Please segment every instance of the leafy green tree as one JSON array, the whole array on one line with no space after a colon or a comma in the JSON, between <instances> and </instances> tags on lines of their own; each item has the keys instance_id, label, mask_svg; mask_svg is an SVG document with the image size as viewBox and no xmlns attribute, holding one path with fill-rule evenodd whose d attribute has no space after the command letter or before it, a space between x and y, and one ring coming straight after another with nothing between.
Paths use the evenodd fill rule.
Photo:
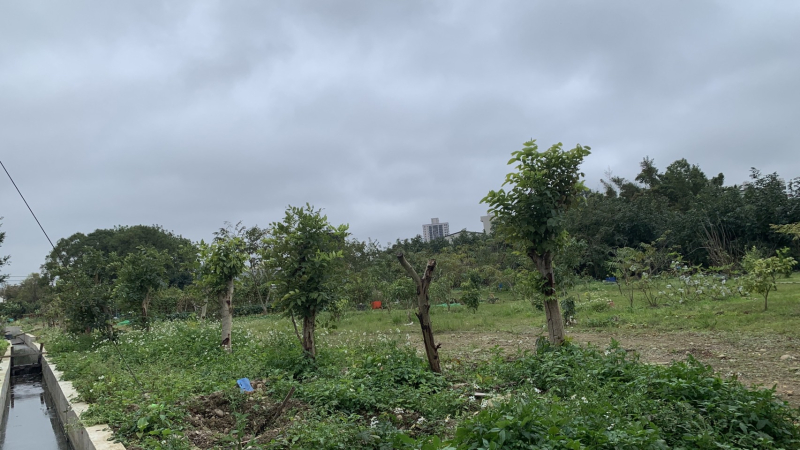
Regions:
<instances>
[{"instance_id":1,"label":"leafy green tree","mask_svg":"<svg viewBox=\"0 0 800 450\"><path fill-rule=\"evenodd\" d=\"M136 320L149 330L149 305L159 291L167 287L168 281L168 270L172 263L172 257L165 251L159 251L152 247L140 246L137 252L131 252L121 262L114 290L114 294L126 308L140 308L140 314Z\"/></svg>"},{"instance_id":2,"label":"leafy green tree","mask_svg":"<svg viewBox=\"0 0 800 450\"><path fill-rule=\"evenodd\" d=\"M782 276L787 276L791 274L792 268L798 263L795 259L787 255L789 250L785 248L777 251L775 256L767 258L760 258L757 250L754 246L745 256L742 261L742 265L747 274L745 281L744 286L748 291L758 293L764 297L764 310L768 310L768 297L771 291L777 290L777 279Z\"/></svg>"},{"instance_id":3,"label":"leafy green tree","mask_svg":"<svg viewBox=\"0 0 800 450\"><path fill-rule=\"evenodd\" d=\"M71 266L86 252L91 250L107 256L114 253L120 258L124 258L130 253L139 252L138 248L142 246L149 246L161 251L166 251L173 259L173 263L169 268L167 274L170 285L182 288L191 283L192 279L191 273L185 267L196 257L191 241L166 230L159 226L136 225L134 226L118 226L112 229L98 229L88 234L76 233L64 239L60 239L46 258L43 268L43 274L49 276L60 266ZM116 277L116 271L104 271L100 276L109 277L105 281L113 281Z\"/></svg>"},{"instance_id":4,"label":"leafy green tree","mask_svg":"<svg viewBox=\"0 0 800 450\"><path fill-rule=\"evenodd\" d=\"M632 309L633 307L635 284L635 280L639 275L644 267L641 263L642 253L634 248L627 247L617 248L612 258L606 263L616 281L620 294L628 299Z\"/></svg>"},{"instance_id":5,"label":"leafy green tree","mask_svg":"<svg viewBox=\"0 0 800 450\"><path fill-rule=\"evenodd\" d=\"M411 321L412 308L413 303L416 299L416 289L414 283L409 278L399 278L390 283L389 283L386 289L386 301L383 305L391 310L392 303L398 302L406 307L407 319Z\"/></svg>"},{"instance_id":6,"label":"leafy green tree","mask_svg":"<svg viewBox=\"0 0 800 450\"><path fill-rule=\"evenodd\" d=\"M540 153L534 139L525 143L522 150L513 152L509 164L515 164L516 171L508 174L503 185L509 185L509 190L491 191L481 202L489 205L489 210L495 217L493 226L496 234L511 244L519 247L533 261L541 275L545 278L544 288L545 300L544 304L547 320L549 340L559 346L564 340L564 326L556 294L553 263L553 257L564 243L566 235L564 215L577 201L582 192L586 190L581 180L582 174L578 169L585 157L590 154L590 148L578 145L566 152L559 143Z\"/></svg>"},{"instance_id":7,"label":"leafy green tree","mask_svg":"<svg viewBox=\"0 0 800 450\"><path fill-rule=\"evenodd\" d=\"M641 172L636 176L635 180L651 189L659 186L661 177L653 159L645 156L640 164Z\"/></svg>"},{"instance_id":8,"label":"leafy green tree","mask_svg":"<svg viewBox=\"0 0 800 450\"><path fill-rule=\"evenodd\" d=\"M261 306L264 313L268 312L272 292L271 285L271 271L264 265L263 256L264 239L268 236L269 230L257 226L245 227L241 221L234 225L226 222L226 226L214 233L216 238L223 238L238 237L244 242L244 250L247 255L246 268L244 272L247 276L240 280L236 290L246 295L237 295L237 298L256 299Z\"/></svg>"},{"instance_id":9,"label":"leafy green tree","mask_svg":"<svg viewBox=\"0 0 800 450\"><path fill-rule=\"evenodd\" d=\"M22 314L28 314L37 312L42 306L52 298L52 288L45 278L38 273L32 273L17 285L6 285L0 290L0 294L5 300L5 302L14 302L20 305Z\"/></svg>"},{"instance_id":10,"label":"leafy green tree","mask_svg":"<svg viewBox=\"0 0 800 450\"><path fill-rule=\"evenodd\" d=\"M348 232L348 225L333 226L329 223L327 217L307 203L305 207L288 207L282 222L276 222L271 225L272 235L266 241L267 245L264 256L275 273L275 282L284 294L277 302L279 307L291 317L296 329L295 316L302 318L302 337L298 336L305 352L311 359L316 357L315 334L316 316L332 302L337 300L339 279L335 278L339 272L338 267L343 257L343 248Z\"/></svg>"},{"instance_id":11,"label":"leafy green tree","mask_svg":"<svg viewBox=\"0 0 800 450\"><path fill-rule=\"evenodd\" d=\"M664 173L659 176L659 184L651 188L657 193L667 198L671 207L675 208L681 211L688 211L694 203L697 196L708 185L709 181L698 165L690 165L686 159L679 159L668 166Z\"/></svg>"},{"instance_id":12,"label":"leafy green tree","mask_svg":"<svg viewBox=\"0 0 800 450\"><path fill-rule=\"evenodd\" d=\"M479 286L471 280L468 280L461 284L461 302L469 309L473 311L473 313L477 312L480 304L480 295L481 295Z\"/></svg>"},{"instance_id":13,"label":"leafy green tree","mask_svg":"<svg viewBox=\"0 0 800 450\"><path fill-rule=\"evenodd\" d=\"M432 284L430 288L430 298L436 303L443 303L447 305L449 312L452 294L452 281L447 277L438 277Z\"/></svg>"},{"instance_id":14,"label":"leafy green tree","mask_svg":"<svg viewBox=\"0 0 800 450\"><path fill-rule=\"evenodd\" d=\"M55 293L58 299L56 303L61 305L67 322L67 330L73 332L90 332L96 329L111 334L111 321L113 317L112 300L113 284L110 280L118 264L119 259L115 253L106 254L92 248L88 248L75 258L71 260L69 265L59 265L50 268L50 275L55 281ZM55 314L51 309L50 314Z\"/></svg>"},{"instance_id":15,"label":"leafy green tree","mask_svg":"<svg viewBox=\"0 0 800 450\"><path fill-rule=\"evenodd\" d=\"M352 305L365 305L369 303L373 296L373 291L376 285L375 280L366 273L362 272L363 273L352 273L348 275L344 288L344 293Z\"/></svg>"},{"instance_id":16,"label":"leafy green tree","mask_svg":"<svg viewBox=\"0 0 800 450\"><path fill-rule=\"evenodd\" d=\"M232 304L234 288L234 280L241 275L245 268L245 263L248 256L245 250L245 244L240 237L217 237L212 243L207 244L202 240L199 245L200 259L201 264L200 269L202 283L209 291L217 296L220 304L221 332L221 346L230 352L232 345Z\"/></svg>"}]
</instances>

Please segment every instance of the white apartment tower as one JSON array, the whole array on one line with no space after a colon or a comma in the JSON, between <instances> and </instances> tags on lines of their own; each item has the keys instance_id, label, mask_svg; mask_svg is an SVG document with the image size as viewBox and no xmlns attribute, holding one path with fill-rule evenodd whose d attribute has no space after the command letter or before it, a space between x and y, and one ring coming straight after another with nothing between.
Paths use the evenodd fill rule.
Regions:
<instances>
[{"instance_id":1,"label":"white apartment tower","mask_svg":"<svg viewBox=\"0 0 800 450\"><path fill-rule=\"evenodd\" d=\"M422 237L425 242L429 242L432 240L439 238L443 238L449 234L449 223L447 222L440 223L438 218L432 218L430 224L422 224L423 232Z\"/></svg>"},{"instance_id":2,"label":"white apartment tower","mask_svg":"<svg viewBox=\"0 0 800 450\"><path fill-rule=\"evenodd\" d=\"M485 216L481 216L480 219L483 225L484 233L489 234L491 233L492 229L492 220L495 216L490 212Z\"/></svg>"}]
</instances>

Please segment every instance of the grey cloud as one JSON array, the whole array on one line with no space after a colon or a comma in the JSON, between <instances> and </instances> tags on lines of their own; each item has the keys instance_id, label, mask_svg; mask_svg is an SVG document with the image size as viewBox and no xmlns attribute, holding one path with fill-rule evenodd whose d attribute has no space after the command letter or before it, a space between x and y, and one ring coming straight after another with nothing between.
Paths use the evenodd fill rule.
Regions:
<instances>
[{"instance_id":1,"label":"grey cloud","mask_svg":"<svg viewBox=\"0 0 800 450\"><path fill-rule=\"evenodd\" d=\"M567 148L580 143L594 148L584 167L588 185L597 187L606 170L633 179L643 156L653 157L660 168L683 156L712 176L723 171L729 184L744 181L751 166L789 178L800 175L796 154L800 67L795 47L800 38L800 7L788 2L515 2L260 2L82 2L65 4L21 2L0 5L0 142L2 157L54 238L120 224L157 223L193 239L206 238L226 220L263 225L281 218L286 205L312 202L337 223L349 222L356 238L385 241L414 236L432 216L451 221L451 229L480 229L481 197L502 183L509 154L534 137L543 148L561 140ZM36 270L48 249L9 182L0 194L6 242L0 254L12 254L14 276Z\"/></svg>"}]
</instances>

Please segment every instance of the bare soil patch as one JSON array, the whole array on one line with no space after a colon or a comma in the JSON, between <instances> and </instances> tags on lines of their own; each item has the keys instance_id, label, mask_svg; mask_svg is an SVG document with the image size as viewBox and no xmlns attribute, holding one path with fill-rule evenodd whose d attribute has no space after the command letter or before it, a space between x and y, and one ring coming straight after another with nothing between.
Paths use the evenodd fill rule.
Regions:
<instances>
[{"instance_id":1,"label":"bare soil patch","mask_svg":"<svg viewBox=\"0 0 800 450\"><path fill-rule=\"evenodd\" d=\"M187 417L188 428L185 433L186 437L194 446L203 449L231 447L238 437L235 433L239 428L243 431L241 441L251 444L265 444L284 432L291 422L290 418L299 411L307 409L306 404L290 398L284 406L280 400L276 401L265 394L263 381L252 381L253 392L232 395L225 392L216 392L190 400L186 404L189 413Z\"/></svg>"},{"instance_id":2,"label":"bare soil patch","mask_svg":"<svg viewBox=\"0 0 800 450\"><path fill-rule=\"evenodd\" d=\"M689 355L710 366L721 376L728 377L736 376L745 386L755 385L767 388L775 386L777 396L796 408L800 407L800 339L778 335L746 335L724 332L647 332L639 330L618 330L598 332L569 330L568 334L575 343L605 347L615 340L626 350L639 355L641 361L652 364L668 364L674 361L684 361ZM454 332L436 334L437 343L443 344L440 353L445 360L451 358L466 359L486 356L496 346L508 351L533 349L538 336L543 334L538 330L528 330L521 332Z\"/></svg>"}]
</instances>

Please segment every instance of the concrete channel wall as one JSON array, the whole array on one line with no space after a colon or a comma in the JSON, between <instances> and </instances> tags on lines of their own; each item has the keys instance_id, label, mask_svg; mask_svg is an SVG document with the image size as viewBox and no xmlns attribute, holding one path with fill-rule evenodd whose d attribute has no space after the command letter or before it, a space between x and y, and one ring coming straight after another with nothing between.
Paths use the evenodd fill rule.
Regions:
<instances>
[{"instance_id":1,"label":"concrete channel wall","mask_svg":"<svg viewBox=\"0 0 800 450\"><path fill-rule=\"evenodd\" d=\"M43 378L50 392L61 422L64 426L72 447L76 450L125 450L124 445L111 441L113 432L105 425L85 426L79 416L88 409L89 404L69 400L78 396L77 392L73 387L71 382L63 380L62 373L55 368L55 364L48 360L45 350L42 360L42 372ZM36 341L36 337L26 334L19 336L27 346L38 350L39 345Z\"/></svg>"},{"instance_id":2,"label":"concrete channel wall","mask_svg":"<svg viewBox=\"0 0 800 450\"><path fill-rule=\"evenodd\" d=\"M3 421L5 413L5 403L9 394L11 375L10 358L12 346L9 341L9 345L0 363L0 384L1 382L0 391L0 424Z\"/></svg>"}]
</instances>

